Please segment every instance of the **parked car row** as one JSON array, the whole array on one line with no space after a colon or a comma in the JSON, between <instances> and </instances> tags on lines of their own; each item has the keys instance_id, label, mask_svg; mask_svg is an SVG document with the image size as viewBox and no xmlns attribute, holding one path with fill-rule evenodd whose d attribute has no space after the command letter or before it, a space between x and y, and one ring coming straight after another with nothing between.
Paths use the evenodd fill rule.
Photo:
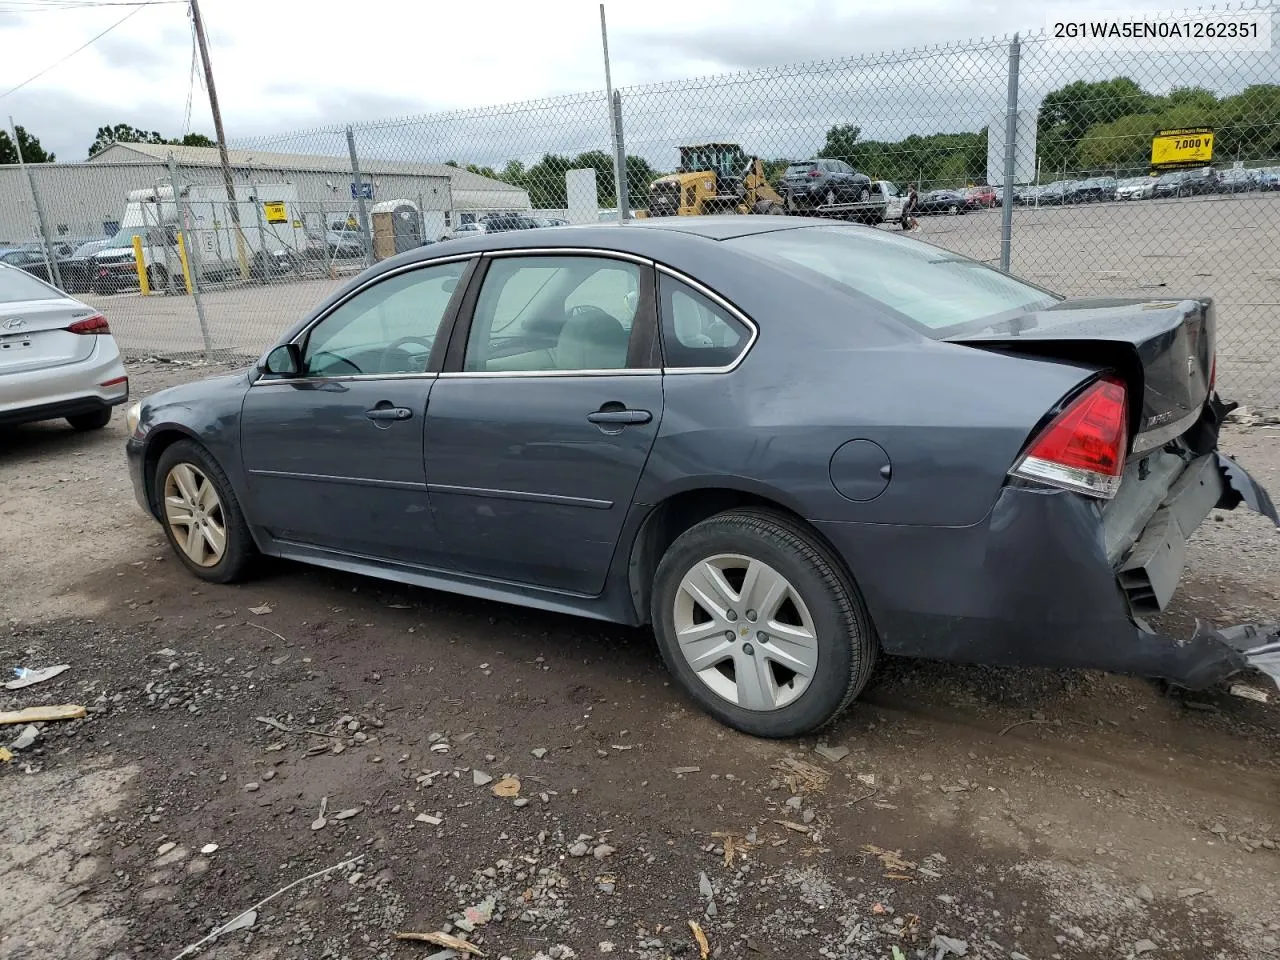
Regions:
<instances>
[{"instance_id":1,"label":"parked car row","mask_svg":"<svg viewBox=\"0 0 1280 960\"><path fill-rule=\"evenodd\" d=\"M1122 201L1215 194L1229 194L1253 191L1280 191L1280 167L1217 170L1211 167L1193 169L1172 171L1155 176L1137 176L1128 178L1098 177L1081 180L1061 180L1046 184L1019 187L1014 194L1018 205L1038 206L1087 203L1113 200Z\"/></svg>"}]
</instances>

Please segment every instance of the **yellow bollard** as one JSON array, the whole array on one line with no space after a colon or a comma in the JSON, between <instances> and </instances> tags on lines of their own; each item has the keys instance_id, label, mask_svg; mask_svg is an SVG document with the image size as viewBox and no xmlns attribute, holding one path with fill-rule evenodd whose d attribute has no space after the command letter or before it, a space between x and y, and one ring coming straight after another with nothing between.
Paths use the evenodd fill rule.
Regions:
<instances>
[{"instance_id":1,"label":"yellow bollard","mask_svg":"<svg viewBox=\"0 0 1280 960\"><path fill-rule=\"evenodd\" d=\"M192 295L192 277L182 232L177 232L177 247L184 278L186 290L188 295Z\"/></svg>"},{"instance_id":2,"label":"yellow bollard","mask_svg":"<svg viewBox=\"0 0 1280 960\"><path fill-rule=\"evenodd\" d=\"M135 265L139 280L139 284L141 295L146 296L150 295L151 290L146 270L146 265L144 259L143 246L141 237L135 234L133 238L133 247L135 255Z\"/></svg>"}]
</instances>

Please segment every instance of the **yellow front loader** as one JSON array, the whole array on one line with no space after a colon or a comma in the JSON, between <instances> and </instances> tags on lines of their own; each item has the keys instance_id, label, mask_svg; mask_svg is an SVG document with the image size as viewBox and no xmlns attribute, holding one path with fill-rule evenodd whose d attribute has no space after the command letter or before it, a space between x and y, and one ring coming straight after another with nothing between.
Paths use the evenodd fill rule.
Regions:
<instances>
[{"instance_id":1,"label":"yellow front loader","mask_svg":"<svg viewBox=\"0 0 1280 960\"><path fill-rule=\"evenodd\" d=\"M760 158L746 155L739 144L711 143L680 147L680 166L676 172L659 178L650 185L647 210L638 211L637 217L690 216L724 214L753 214L786 215L785 206L781 197L768 182Z\"/></svg>"}]
</instances>

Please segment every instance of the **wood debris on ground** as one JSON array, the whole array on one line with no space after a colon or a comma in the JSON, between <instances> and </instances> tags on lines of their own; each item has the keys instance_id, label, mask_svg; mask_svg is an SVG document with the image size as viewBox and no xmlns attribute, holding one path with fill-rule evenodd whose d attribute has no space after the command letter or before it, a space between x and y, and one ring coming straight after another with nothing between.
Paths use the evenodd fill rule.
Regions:
<instances>
[{"instance_id":1,"label":"wood debris on ground","mask_svg":"<svg viewBox=\"0 0 1280 960\"><path fill-rule=\"evenodd\" d=\"M810 833L811 829L809 826L782 819L776 819L773 821L789 830L807 835Z\"/></svg>"},{"instance_id":2,"label":"wood debris on ground","mask_svg":"<svg viewBox=\"0 0 1280 960\"><path fill-rule=\"evenodd\" d=\"M830 778L830 774L822 768L798 758L785 757L772 767L782 774L782 778L793 794L814 793L824 788Z\"/></svg>"},{"instance_id":3,"label":"wood debris on ground","mask_svg":"<svg viewBox=\"0 0 1280 960\"><path fill-rule=\"evenodd\" d=\"M707 937L698 922L693 920L689 920L688 924L698 945L700 953L700 960L708 960L710 949Z\"/></svg>"},{"instance_id":4,"label":"wood debris on ground","mask_svg":"<svg viewBox=\"0 0 1280 960\"><path fill-rule=\"evenodd\" d=\"M724 853L724 867L731 867L738 856L744 857L749 850L751 845L744 837L727 832L712 832L711 837L722 842Z\"/></svg>"},{"instance_id":5,"label":"wood debris on ground","mask_svg":"<svg viewBox=\"0 0 1280 960\"><path fill-rule=\"evenodd\" d=\"M87 712L85 707L81 705L64 704L58 705L31 707L20 710L0 712L0 725L7 725L77 719L84 718Z\"/></svg>"},{"instance_id":6,"label":"wood debris on ground","mask_svg":"<svg viewBox=\"0 0 1280 960\"><path fill-rule=\"evenodd\" d=\"M479 948L467 941L451 935L440 932L402 932L395 932L395 939L425 942L464 954L473 954L480 957L486 956Z\"/></svg>"},{"instance_id":7,"label":"wood debris on ground","mask_svg":"<svg viewBox=\"0 0 1280 960\"><path fill-rule=\"evenodd\" d=\"M884 875L886 879L901 880L914 880L913 876L908 875L905 871L916 870L916 863L902 859L901 851L892 851L873 845L864 845L861 849L865 853L879 859L882 865L888 872Z\"/></svg>"}]
</instances>

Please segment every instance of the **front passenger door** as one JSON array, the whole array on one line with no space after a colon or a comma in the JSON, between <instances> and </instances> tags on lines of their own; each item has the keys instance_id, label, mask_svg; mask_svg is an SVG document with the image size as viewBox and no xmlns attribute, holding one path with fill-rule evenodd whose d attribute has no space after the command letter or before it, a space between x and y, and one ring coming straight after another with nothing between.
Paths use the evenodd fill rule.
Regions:
<instances>
[{"instance_id":1,"label":"front passenger door","mask_svg":"<svg viewBox=\"0 0 1280 960\"><path fill-rule=\"evenodd\" d=\"M247 512L277 540L351 554L428 565L439 559L440 544L429 505L423 466L423 429L428 399L436 377L426 370L442 320L460 298L466 260L411 268L379 279L330 310L300 338L305 368L300 376L285 378L264 375L247 391L242 414L242 451L253 508Z\"/></svg>"}]
</instances>

